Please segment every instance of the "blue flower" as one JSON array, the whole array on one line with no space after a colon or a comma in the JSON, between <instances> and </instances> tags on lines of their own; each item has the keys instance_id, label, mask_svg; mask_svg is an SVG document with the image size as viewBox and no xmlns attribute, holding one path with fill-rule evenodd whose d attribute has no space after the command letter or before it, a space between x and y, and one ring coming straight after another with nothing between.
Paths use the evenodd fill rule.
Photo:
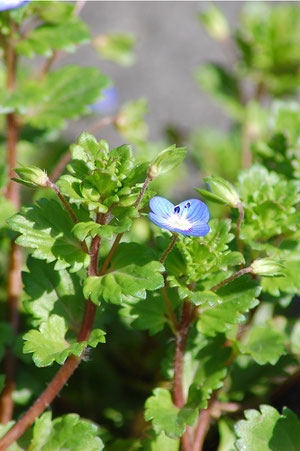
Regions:
<instances>
[{"instance_id":1,"label":"blue flower","mask_svg":"<svg viewBox=\"0 0 300 451\"><path fill-rule=\"evenodd\" d=\"M115 112L117 108L119 102L118 98L118 94L115 88L113 87L109 87L102 91L102 93L105 97L100 99L100 100L91 105L90 108L92 112L106 114L110 114Z\"/></svg>"},{"instance_id":2,"label":"blue flower","mask_svg":"<svg viewBox=\"0 0 300 451\"><path fill-rule=\"evenodd\" d=\"M210 230L208 223L210 216L208 208L203 202L197 199L189 199L175 206L168 200L155 195L149 202L150 209L153 211L149 213L150 219L158 226L184 235L193 236L205 236Z\"/></svg>"},{"instance_id":3,"label":"blue flower","mask_svg":"<svg viewBox=\"0 0 300 451\"><path fill-rule=\"evenodd\" d=\"M28 3L31 0L0 0L0 11L2 11L20 7Z\"/></svg>"}]
</instances>

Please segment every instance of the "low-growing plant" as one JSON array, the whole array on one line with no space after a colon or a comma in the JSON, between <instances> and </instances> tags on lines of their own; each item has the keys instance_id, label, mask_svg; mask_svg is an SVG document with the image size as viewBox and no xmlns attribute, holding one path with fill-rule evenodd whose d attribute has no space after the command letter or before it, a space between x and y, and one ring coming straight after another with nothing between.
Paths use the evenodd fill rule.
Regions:
<instances>
[{"instance_id":1,"label":"low-growing plant","mask_svg":"<svg viewBox=\"0 0 300 451\"><path fill-rule=\"evenodd\" d=\"M0 95L3 118L2 153L7 155L7 165L2 168L1 227L1 310L9 319L1 323L0 346L3 368L0 419L0 450L138 450L194 451L204 449L260 451L298 449L300 445L298 410L284 395L299 382L300 323L296 312L300 268L299 203L300 197L299 164L300 111L297 104L283 101L264 107L257 100L254 110L269 118L242 150L244 170L236 166L225 179L226 166L205 178L206 190L201 179L191 197L176 204L165 198L159 181L181 167L186 154L185 147L171 146L153 153L158 144L147 147L143 100L124 106L114 117L99 119L93 132L110 123L138 149L125 144L116 148L86 131L68 149L58 132L67 120L79 118L109 85L110 80L96 69L66 66L50 71L59 54L91 39L86 25L78 18L79 8L66 2L11 2L0 15L0 32L3 55L3 89ZM293 47L300 32L300 12L294 5L281 5L260 15L249 16L236 39L244 53L238 66L239 77L249 76L271 97L296 91L299 85L286 74L288 63L299 64ZM94 38L94 45L104 56L125 65L132 62L133 36L110 35ZM239 138L249 134L244 124L251 104L232 100L233 85L220 69L218 98L238 117L237 131ZM200 17L212 35L223 42L228 39L229 28L220 12L214 8ZM286 57L258 59L258 47L277 49L276 32L266 35L261 23L273 32L286 25ZM19 56L29 57L40 54L48 59L33 72L19 64ZM216 81L215 66L205 80Z\"/></svg>"}]
</instances>

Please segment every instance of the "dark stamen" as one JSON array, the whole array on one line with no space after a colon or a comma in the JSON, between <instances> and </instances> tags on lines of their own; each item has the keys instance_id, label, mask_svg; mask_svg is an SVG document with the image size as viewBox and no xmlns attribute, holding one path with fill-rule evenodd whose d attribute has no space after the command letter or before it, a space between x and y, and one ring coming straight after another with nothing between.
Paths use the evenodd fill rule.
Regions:
<instances>
[{"instance_id":1,"label":"dark stamen","mask_svg":"<svg viewBox=\"0 0 300 451\"><path fill-rule=\"evenodd\" d=\"M188 202L185 204L185 208L190 208L191 204L192 203Z\"/></svg>"},{"instance_id":2,"label":"dark stamen","mask_svg":"<svg viewBox=\"0 0 300 451\"><path fill-rule=\"evenodd\" d=\"M180 213L180 207L178 206L177 205L174 209L174 213Z\"/></svg>"}]
</instances>

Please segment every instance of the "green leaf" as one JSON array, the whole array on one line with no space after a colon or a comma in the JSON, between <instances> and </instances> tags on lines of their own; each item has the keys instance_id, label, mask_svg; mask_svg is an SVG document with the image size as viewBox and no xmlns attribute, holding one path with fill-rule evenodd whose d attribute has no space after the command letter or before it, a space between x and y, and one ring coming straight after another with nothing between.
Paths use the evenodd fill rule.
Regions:
<instances>
[{"instance_id":1,"label":"green leaf","mask_svg":"<svg viewBox=\"0 0 300 451\"><path fill-rule=\"evenodd\" d=\"M300 201L300 182L295 180L286 180L282 177L274 172L269 171L262 166L256 164L247 170L242 172L239 177L239 190L243 203L245 214L245 219L242 226L242 237L247 240L256 240L265 241L280 234L294 231L297 227L299 220L299 216L296 212L295 205Z\"/></svg>"},{"instance_id":2,"label":"green leaf","mask_svg":"<svg viewBox=\"0 0 300 451\"><path fill-rule=\"evenodd\" d=\"M286 336L282 333L274 330L269 327L259 327L257 326L252 328L248 337L245 343L240 343L238 344L240 351L244 354L249 354L258 364L263 365L268 363L275 365L280 357L286 353L285 344L286 340Z\"/></svg>"},{"instance_id":3,"label":"green leaf","mask_svg":"<svg viewBox=\"0 0 300 451\"><path fill-rule=\"evenodd\" d=\"M145 408L146 406L145 417L146 421L152 420L153 427L156 433L159 434L164 433L171 438L179 438L183 433L187 424L192 426L196 421L198 414L197 410L185 407L183 409L179 409L173 404L170 393L168 390L161 388L157 388L153 391L153 395L146 401Z\"/></svg>"},{"instance_id":4,"label":"green leaf","mask_svg":"<svg viewBox=\"0 0 300 451\"><path fill-rule=\"evenodd\" d=\"M241 420L236 424L235 429L237 435L239 439L236 443L237 449L241 451L249 450L262 451L282 451L283 449L289 451L298 450L300 441L300 423L297 417L291 410L284 408L282 415L273 407L263 404L260 408L260 412L256 410L246 410L245 413L246 420Z\"/></svg>"},{"instance_id":5,"label":"green leaf","mask_svg":"<svg viewBox=\"0 0 300 451\"><path fill-rule=\"evenodd\" d=\"M259 302L257 298L261 289L247 276L243 276L223 287L218 290L217 294L220 298L221 302L210 308L204 308L197 322L197 329L204 334L208 336L213 336L217 333L227 332L232 329L232 325L243 323L245 320L245 313L256 306Z\"/></svg>"},{"instance_id":6,"label":"green leaf","mask_svg":"<svg viewBox=\"0 0 300 451\"><path fill-rule=\"evenodd\" d=\"M82 419L76 414L70 414L59 417L52 420L52 416L51 412L46 412L39 418L35 422L33 430L33 436L30 447L36 451L61 451L62 449L76 451L101 451L103 448L103 444L100 438L98 436L98 427L88 420Z\"/></svg>"},{"instance_id":7,"label":"green leaf","mask_svg":"<svg viewBox=\"0 0 300 451\"><path fill-rule=\"evenodd\" d=\"M236 451L236 448L234 444L236 440L236 437L234 433L232 422L225 418L218 421L218 431L220 438L219 446L218 447L217 451Z\"/></svg>"},{"instance_id":8,"label":"green leaf","mask_svg":"<svg viewBox=\"0 0 300 451\"><path fill-rule=\"evenodd\" d=\"M214 390L221 388L224 384L224 380L228 372L226 363L231 353L231 348L225 346L225 338L222 334L208 339L196 333L192 340L188 342L188 346L184 358L184 371L183 376L184 386L188 392L188 396L187 407L202 409L207 408L207 402Z\"/></svg>"},{"instance_id":9,"label":"green leaf","mask_svg":"<svg viewBox=\"0 0 300 451\"><path fill-rule=\"evenodd\" d=\"M23 349L23 353L33 353L33 360L36 366L41 367L49 366L55 361L60 364L63 364L69 355L74 354L72 355L80 356L87 345L94 347L100 342L105 343L104 332L99 330L94 331L90 341L75 342L70 345L65 339L65 335L67 331L64 319L57 315L51 315L47 321L41 323L39 330L31 330L22 337L25 341Z\"/></svg>"},{"instance_id":10,"label":"green leaf","mask_svg":"<svg viewBox=\"0 0 300 451\"><path fill-rule=\"evenodd\" d=\"M170 438L163 433L156 435L151 431L147 431L147 436L151 435L151 438L147 438L142 440L142 449L145 451L179 451L180 441L175 439Z\"/></svg>"},{"instance_id":11,"label":"green leaf","mask_svg":"<svg viewBox=\"0 0 300 451\"><path fill-rule=\"evenodd\" d=\"M83 267L87 267L90 261L90 257L83 250L80 242L74 236L71 231L73 227L73 222L68 212L66 212L60 204L54 200L40 199L36 205L22 208L21 213L14 215L8 222L11 228L21 234L16 240L19 245L33 249L33 256L38 259L45 260L49 263L56 260L55 269L58 270L70 267L70 272L75 272Z\"/></svg>"},{"instance_id":12,"label":"green leaf","mask_svg":"<svg viewBox=\"0 0 300 451\"><path fill-rule=\"evenodd\" d=\"M95 304L99 305L102 299L108 302L119 304L126 300L128 296L146 299L146 290L155 290L162 287L164 284L163 276L160 274L164 269L163 265L154 260L155 256L153 252L150 248L134 243L121 243L118 247L107 273L103 276L88 277L85 281L83 290L86 298L90 297Z\"/></svg>"},{"instance_id":13,"label":"green leaf","mask_svg":"<svg viewBox=\"0 0 300 451\"><path fill-rule=\"evenodd\" d=\"M228 243L232 241L234 236L230 231L232 222L228 219L224 220L214 220L210 220L210 232L204 237L200 237L195 239L186 237L177 241L177 247L185 261L186 268L185 272L187 284L193 281L195 282L199 280L204 281L209 278L212 278L205 290L211 288L215 283L216 273L222 271L227 271L228 267L238 265L244 260L242 255L238 252L231 252L229 248Z\"/></svg>"},{"instance_id":14,"label":"green leaf","mask_svg":"<svg viewBox=\"0 0 300 451\"><path fill-rule=\"evenodd\" d=\"M88 27L84 22L77 20L76 22L64 24L53 25L45 24L33 30L26 38L19 41L16 47L16 52L29 58L33 58L37 54L46 57L51 57L55 50L62 50L70 52L74 52L76 48L76 45L87 43L90 39L90 35Z\"/></svg>"},{"instance_id":15,"label":"green leaf","mask_svg":"<svg viewBox=\"0 0 300 451\"><path fill-rule=\"evenodd\" d=\"M186 148L184 147L180 148L176 148L176 145L173 145L160 152L152 161L150 165L148 170L148 174L151 178L155 178L159 176L167 173L175 168L180 164L181 164L184 159L186 155Z\"/></svg>"},{"instance_id":16,"label":"green leaf","mask_svg":"<svg viewBox=\"0 0 300 451\"><path fill-rule=\"evenodd\" d=\"M154 335L163 329L169 322L167 306L161 291L157 292L149 292L146 299L140 299L136 302L131 300L121 311L122 316L124 316L133 319L132 326L140 330L148 330L150 335ZM174 310L176 309L180 302L174 290L167 290L169 299Z\"/></svg>"},{"instance_id":17,"label":"green leaf","mask_svg":"<svg viewBox=\"0 0 300 451\"><path fill-rule=\"evenodd\" d=\"M122 33L108 33L99 35L95 38L93 42L95 47L103 58L107 59L114 62L124 66L128 66L132 65L135 61L135 56L133 50L136 40L134 35L129 33L126 34Z\"/></svg>"},{"instance_id":18,"label":"green leaf","mask_svg":"<svg viewBox=\"0 0 300 451\"><path fill-rule=\"evenodd\" d=\"M100 95L103 89L109 86L110 82L108 78L101 73L98 69L91 67L81 67L73 65L69 65L49 73L42 82L38 82L30 80L23 85L11 100L12 104L17 106L18 110L23 114L25 122L37 128L60 128L64 126L66 119L76 119L81 115L88 112L87 106L93 103Z\"/></svg>"},{"instance_id":19,"label":"green leaf","mask_svg":"<svg viewBox=\"0 0 300 451\"><path fill-rule=\"evenodd\" d=\"M27 263L28 273L27 271L22 274L24 286L24 290L30 299L24 300L24 306L27 312L33 316L35 325L42 321L47 321L51 312L63 316L69 325L73 330L78 331L82 320L85 302L82 293L82 288L80 279L77 274L70 274L65 268L57 272L54 268L54 264L38 260L29 256Z\"/></svg>"}]
</instances>

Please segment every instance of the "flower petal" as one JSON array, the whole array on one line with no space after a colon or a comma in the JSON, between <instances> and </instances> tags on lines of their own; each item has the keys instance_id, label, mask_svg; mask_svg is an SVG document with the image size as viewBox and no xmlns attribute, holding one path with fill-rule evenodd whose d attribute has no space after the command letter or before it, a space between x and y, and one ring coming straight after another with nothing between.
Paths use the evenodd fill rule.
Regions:
<instances>
[{"instance_id":1,"label":"flower petal","mask_svg":"<svg viewBox=\"0 0 300 451\"><path fill-rule=\"evenodd\" d=\"M164 198L159 196L155 196L150 200L149 204L150 208L155 215L158 215L162 217L162 218L166 218L172 214L174 209L174 205L168 200Z\"/></svg>"},{"instance_id":2,"label":"flower petal","mask_svg":"<svg viewBox=\"0 0 300 451\"><path fill-rule=\"evenodd\" d=\"M208 234L210 230L210 228L207 223L198 222L197 224L196 222L186 234L190 236L204 236Z\"/></svg>"},{"instance_id":3,"label":"flower petal","mask_svg":"<svg viewBox=\"0 0 300 451\"><path fill-rule=\"evenodd\" d=\"M208 222L210 218L210 215L209 210L205 203L197 199L189 199L185 201L180 203L179 206L182 212L187 209L186 217L190 222L200 221L204 223ZM191 205L188 208L185 206L189 204Z\"/></svg>"},{"instance_id":4,"label":"flower petal","mask_svg":"<svg viewBox=\"0 0 300 451\"><path fill-rule=\"evenodd\" d=\"M157 226L173 231L173 228L169 225L167 223L165 219L161 216L151 212L150 211L149 216L150 220L156 224Z\"/></svg>"}]
</instances>

